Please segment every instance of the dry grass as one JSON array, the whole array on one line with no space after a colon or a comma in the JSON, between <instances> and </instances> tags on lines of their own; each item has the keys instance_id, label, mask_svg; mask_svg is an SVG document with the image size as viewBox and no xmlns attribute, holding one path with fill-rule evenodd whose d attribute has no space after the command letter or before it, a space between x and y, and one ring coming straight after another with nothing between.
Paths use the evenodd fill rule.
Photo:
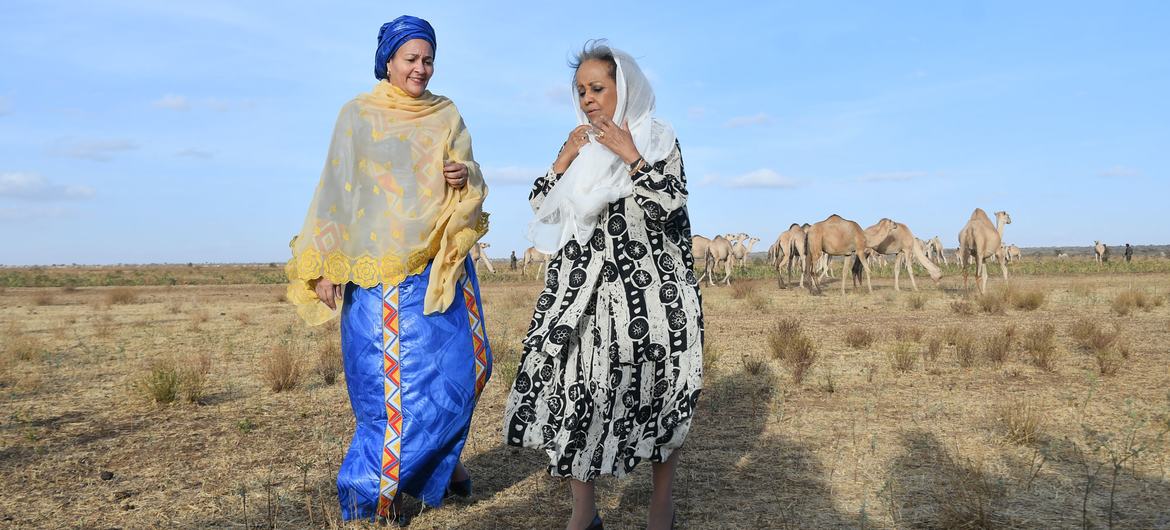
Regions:
<instances>
[{"instance_id":1,"label":"dry grass","mask_svg":"<svg viewBox=\"0 0 1170 530\"><path fill-rule=\"evenodd\" d=\"M917 356L911 343L899 341L893 345L889 353L889 359L891 367L898 372L910 372L914 367Z\"/></svg>"},{"instance_id":2,"label":"dry grass","mask_svg":"<svg viewBox=\"0 0 1170 530\"><path fill-rule=\"evenodd\" d=\"M705 329L703 332L703 369L706 374L713 374L720 361L722 350L720 342L712 329Z\"/></svg>"},{"instance_id":3,"label":"dry grass","mask_svg":"<svg viewBox=\"0 0 1170 530\"><path fill-rule=\"evenodd\" d=\"M848 328L844 336L844 341L847 346L854 348L866 348L872 345L876 340L876 335L868 329L864 327L855 325Z\"/></svg>"},{"instance_id":4,"label":"dry grass","mask_svg":"<svg viewBox=\"0 0 1170 530\"><path fill-rule=\"evenodd\" d=\"M927 298L925 295L918 293L914 293L907 298L907 308L912 311L920 311L926 306Z\"/></svg>"},{"instance_id":5,"label":"dry grass","mask_svg":"<svg viewBox=\"0 0 1170 530\"><path fill-rule=\"evenodd\" d=\"M937 336L933 336L928 339L927 345L923 353L924 359L929 362L933 362L937 360L942 351L944 344L944 338Z\"/></svg>"},{"instance_id":6,"label":"dry grass","mask_svg":"<svg viewBox=\"0 0 1170 530\"><path fill-rule=\"evenodd\" d=\"M792 318L787 318L775 323L769 331L768 338L768 345L773 357L785 363L789 369L794 383L800 385L817 359L816 346L804 331L799 321Z\"/></svg>"},{"instance_id":7,"label":"dry grass","mask_svg":"<svg viewBox=\"0 0 1170 530\"><path fill-rule=\"evenodd\" d=\"M1003 291L989 291L986 293L977 295L975 299L977 305L981 312L992 315L1002 315L1006 313L1007 301L1008 295Z\"/></svg>"},{"instance_id":8,"label":"dry grass","mask_svg":"<svg viewBox=\"0 0 1170 530\"><path fill-rule=\"evenodd\" d=\"M1113 312L1120 316L1127 316L1136 309L1140 309L1144 311L1151 311L1154 307L1161 306L1164 300L1162 297L1148 295L1145 291L1136 289L1128 289L1118 294L1113 300L1111 304L1111 308Z\"/></svg>"},{"instance_id":9,"label":"dry grass","mask_svg":"<svg viewBox=\"0 0 1170 530\"><path fill-rule=\"evenodd\" d=\"M41 340L34 336L25 333L23 329L16 323L10 323L4 328L5 339L3 353L6 359L12 361L30 361L42 356L47 352L47 348Z\"/></svg>"},{"instance_id":10,"label":"dry grass","mask_svg":"<svg viewBox=\"0 0 1170 530\"><path fill-rule=\"evenodd\" d=\"M103 339L107 339L112 336L116 326L116 323L113 315L106 313L100 316L93 324L94 335L99 338Z\"/></svg>"},{"instance_id":11,"label":"dry grass","mask_svg":"<svg viewBox=\"0 0 1170 530\"><path fill-rule=\"evenodd\" d=\"M54 305L55 299L52 293L44 290L43 290L36 293L33 297L33 304L37 306L47 306Z\"/></svg>"},{"instance_id":12,"label":"dry grass","mask_svg":"<svg viewBox=\"0 0 1170 530\"><path fill-rule=\"evenodd\" d=\"M1020 345L1032 364L1045 371L1051 372L1055 370L1055 363L1058 353L1055 338L1056 328L1052 323L1043 322L1035 325L1022 335Z\"/></svg>"},{"instance_id":13,"label":"dry grass","mask_svg":"<svg viewBox=\"0 0 1170 530\"><path fill-rule=\"evenodd\" d=\"M925 333L925 329L919 326L904 326L900 325L893 328L893 334L895 341L916 342L920 342Z\"/></svg>"},{"instance_id":14,"label":"dry grass","mask_svg":"<svg viewBox=\"0 0 1170 530\"><path fill-rule=\"evenodd\" d=\"M294 389L300 384L302 372L301 367L302 363L292 343L286 340L279 343L271 348L269 352L261 360L262 375L269 388L276 393Z\"/></svg>"},{"instance_id":15,"label":"dry grass","mask_svg":"<svg viewBox=\"0 0 1170 530\"><path fill-rule=\"evenodd\" d=\"M210 319L210 313L205 307L201 307L189 313L188 322L188 330L195 332L201 331L201 325L207 323Z\"/></svg>"},{"instance_id":16,"label":"dry grass","mask_svg":"<svg viewBox=\"0 0 1170 530\"><path fill-rule=\"evenodd\" d=\"M973 367L976 363L976 340L973 334L968 331L964 330L956 333L953 337L953 343L955 347L955 351L956 359L961 367L966 368Z\"/></svg>"},{"instance_id":17,"label":"dry grass","mask_svg":"<svg viewBox=\"0 0 1170 530\"><path fill-rule=\"evenodd\" d=\"M116 287L109 290L106 295L106 301L109 305L126 304L132 304L136 302L138 298L138 294L134 289L127 287Z\"/></svg>"},{"instance_id":18,"label":"dry grass","mask_svg":"<svg viewBox=\"0 0 1170 530\"><path fill-rule=\"evenodd\" d=\"M185 360L186 361L177 369L180 380L180 388L186 401L192 403L200 403L205 398L211 367L212 355L208 352L201 352Z\"/></svg>"},{"instance_id":19,"label":"dry grass","mask_svg":"<svg viewBox=\"0 0 1170 530\"><path fill-rule=\"evenodd\" d=\"M330 385L335 383L338 375L343 371L343 361L339 341L337 340L327 340L317 347L318 351L318 357L316 367L317 374L320 375L325 384Z\"/></svg>"},{"instance_id":20,"label":"dry grass","mask_svg":"<svg viewBox=\"0 0 1170 530\"><path fill-rule=\"evenodd\" d=\"M135 388L146 398L156 404L164 405L173 403L179 399L181 390L181 377L174 359L170 357L156 359L151 362L148 367L135 383Z\"/></svg>"},{"instance_id":21,"label":"dry grass","mask_svg":"<svg viewBox=\"0 0 1170 530\"><path fill-rule=\"evenodd\" d=\"M1019 290L1012 293L1010 302L1013 307L1020 310L1031 311L1038 309L1044 305L1046 298L1044 292L1037 290Z\"/></svg>"},{"instance_id":22,"label":"dry grass","mask_svg":"<svg viewBox=\"0 0 1170 530\"><path fill-rule=\"evenodd\" d=\"M767 360L761 357L754 355L744 356L742 362L745 372L754 376L759 376L767 371Z\"/></svg>"},{"instance_id":23,"label":"dry grass","mask_svg":"<svg viewBox=\"0 0 1170 530\"><path fill-rule=\"evenodd\" d=\"M1011 443L1025 445L1030 444L1036 441L1044 422L1044 413L1031 404L1028 400L1022 399L1003 403L996 408L996 418L1002 428L1004 439Z\"/></svg>"},{"instance_id":24,"label":"dry grass","mask_svg":"<svg viewBox=\"0 0 1170 530\"><path fill-rule=\"evenodd\" d=\"M1002 366L1007 359L1011 349L1014 339L1014 327L1006 327L997 333L991 333L984 337L983 348L984 357L992 364L996 366Z\"/></svg>"},{"instance_id":25,"label":"dry grass","mask_svg":"<svg viewBox=\"0 0 1170 530\"><path fill-rule=\"evenodd\" d=\"M1104 376L1112 376L1117 374L1125 363L1126 357L1122 355L1119 351L1113 350L1097 351L1094 355L1099 373Z\"/></svg>"},{"instance_id":26,"label":"dry grass","mask_svg":"<svg viewBox=\"0 0 1170 530\"><path fill-rule=\"evenodd\" d=\"M174 300L166 304L166 309L168 313L173 314L178 314L182 312L183 308L182 302L178 300Z\"/></svg>"},{"instance_id":27,"label":"dry grass","mask_svg":"<svg viewBox=\"0 0 1170 530\"><path fill-rule=\"evenodd\" d=\"M970 315L974 314L974 309L971 303L966 300L953 300L949 306L952 312L959 315Z\"/></svg>"},{"instance_id":28,"label":"dry grass","mask_svg":"<svg viewBox=\"0 0 1170 530\"><path fill-rule=\"evenodd\" d=\"M740 281L731 283L731 295L733 299L740 300L745 299L759 288L756 282Z\"/></svg>"},{"instance_id":29,"label":"dry grass","mask_svg":"<svg viewBox=\"0 0 1170 530\"><path fill-rule=\"evenodd\" d=\"M1094 320L1085 318L1079 320L1070 326L1069 333L1081 349L1089 353L1100 353L1111 349L1117 344L1121 335L1120 326L1114 325L1112 331L1108 331Z\"/></svg>"},{"instance_id":30,"label":"dry grass","mask_svg":"<svg viewBox=\"0 0 1170 530\"><path fill-rule=\"evenodd\" d=\"M239 311L233 314L233 318L241 324L245 326L251 325L255 322L255 318L251 311Z\"/></svg>"}]
</instances>

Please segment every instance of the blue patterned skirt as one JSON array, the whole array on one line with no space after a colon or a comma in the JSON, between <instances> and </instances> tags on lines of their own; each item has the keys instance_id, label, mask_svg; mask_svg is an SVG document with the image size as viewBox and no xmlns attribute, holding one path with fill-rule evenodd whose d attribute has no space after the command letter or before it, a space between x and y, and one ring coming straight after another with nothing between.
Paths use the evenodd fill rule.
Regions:
<instances>
[{"instance_id":1,"label":"blue patterned skirt","mask_svg":"<svg viewBox=\"0 0 1170 530\"><path fill-rule=\"evenodd\" d=\"M431 265L420 274L409 276L397 286L378 285L367 289L348 283L341 315L341 343L347 387L357 427L337 479L339 503L344 520L389 517L390 504L399 492L415 496L431 507L440 505L466 439L475 403L491 373L491 354L487 339L478 282L471 260L465 260L466 277L458 282L455 300L443 314L423 315L423 305Z\"/></svg>"}]
</instances>

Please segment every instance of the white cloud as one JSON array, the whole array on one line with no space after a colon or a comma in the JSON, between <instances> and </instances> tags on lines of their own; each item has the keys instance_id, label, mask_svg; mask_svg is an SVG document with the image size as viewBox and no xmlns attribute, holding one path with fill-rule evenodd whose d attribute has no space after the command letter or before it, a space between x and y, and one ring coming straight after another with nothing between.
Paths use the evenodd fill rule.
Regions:
<instances>
[{"instance_id":1,"label":"white cloud","mask_svg":"<svg viewBox=\"0 0 1170 530\"><path fill-rule=\"evenodd\" d=\"M1136 177L1142 175L1142 172L1138 169L1122 165L1115 165L1100 172L1098 175L1103 178L1127 178Z\"/></svg>"},{"instance_id":2,"label":"white cloud","mask_svg":"<svg viewBox=\"0 0 1170 530\"><path fill-rule=\"evenodd\" d=\"M194 148L185 148L175 153L175 156L204 159L209 159L215 155L208 151Z\"/></svg>"},{"instance_id":3,"label":"white cloud","mask_svg":"<svg viewBox=\"0 0 1170 530\"><path fill-rule=\"evenodd\" d=\"M771 122L770 116L765 113L759 113L754 115L733 117L723 124L725 128L735 128L767 124Z\"/></svg>"},{"instance_id":4,"label":"white cloud","mask_svg":"<svg viewBox=\"0 0 1170 530\"><path fill-rule=\"evenodd\" d=\"M151 103L156 108L180 111L185 111L190 110L191 106L189 100L184 96L171 94L167 94L161 98Z\"/></svg>"},{"instance_id":5,"label":"white cloud","mask_svg":"<svg viewBox=\"0 0 1170 530\"><path fill-rule=\"evenodd\" d=\"M0 173L0 197L48 201L66 199L84 199L94 196L94 190L90 187L78 185L65 185L55 184L42 175L34 173L13 172L9 173Z\"/></svg>"},{"instance_id":6,"label":"white cloud","mask_svg":"<svg viewBox=\"0 0 1170 530\"><path fill-rule=\"evenodd\" d=\"M64 157L97 161L109 161L113 154L137 149L138 145L130 140L119 139L80 140L68 139L62 139L50 150L51 154Z\"/></svg>"},{"instance_id":7,"label":"white cloud","mask_svg":"<svg viewBox=\"0 0 1170 530\"><path fill-rule=\"evenodd\" d=\"M800 186L800 183L794 179L780 174L770 169L759 169L731 178L727 183L728 186L734 188L766 188L791 189Z\"/></svg>"},{"instance_id":8,"label":"white cloud","mask_svg":"<svg viewBox=\"0 0 1170 530\"><path fill-rule=\"evenodd\" d=\"M490 186L495 185L515 185L519 184L530 185L539 177L544 176L548 168L540 168L516 166L503 166L501 167L486 167L482 169L486 183Z\"/></svg>"},{"instance_id":9,"label":"white cloud","mask_svg":"<svg viewBox=\"0 0 1170 530\"><path fill-rule=\"evenodd\" d=\"M898 172L874 173L861 176L857 179L862 182L903 182L912 180L927 176L927 172L921 171L902 171Z\"/></svg>"}]
</instances>

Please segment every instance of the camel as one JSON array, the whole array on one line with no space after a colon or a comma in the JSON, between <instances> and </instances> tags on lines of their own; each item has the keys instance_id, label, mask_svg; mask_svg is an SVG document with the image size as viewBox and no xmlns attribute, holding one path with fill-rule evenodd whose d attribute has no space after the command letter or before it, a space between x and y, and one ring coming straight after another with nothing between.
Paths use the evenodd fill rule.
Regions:
<instances>
[{"instance_id":1,"label":"camel","mask_svg":"<svg viewBox=\"0 0 1170 530\"><path fill-rule=\"evenodd\" d=\"M526 269L529 264L537 264L538 275L546 269L551 256L542 252L541 252L533 247L528 247L524 253L521 268L521 274L523 277L526 273Z\"/></svg>"},{"instance_id":2,"label":"camel","mask_svg":"<svg viewBox=\"0 0 1170 530\"><path fill-rule=\"evenodd\" d=\"M722 281L724 285L729 285L729 280L732 270L734 255L733 245L727 237L723 236L716 236L707 246L707 250L704 255L705 271L709 284L713 286L714 282L713 278L716 265L722 262L725 275ZM731 234L727 234L738 242L739 236Z\"/></svg>"},{"instance_id":3,"label":"camel","mask_svg":"<svg viewBox=\"0 0 1170 530\"><path fill-rule=\"evenodd\" d=\"M748 237L738 241L733 245L733 252L739 268L746 268L748 257L753 248L760 240L758 237Z\"/></svg>"},{"instance_id":4,"label":"camel","mask_svg":"<svg viewBox=\"0 0 1170 530\"><path fill-rule=\"evenodd\" d=\"M1106 254L1108 250L1107 246L1103 243L1099 241L1094 241L1094 258L1097 264L1099 265L1106 261L1107 261Z\"/></svg>"},{"instance_id":5,"label":"camel","mask_svg":"<svg viewBox=\"0 0 1170 530\"><path fill-rule=\"evenodd\" d=\"M490 247L489 243L481 242L471 247L469 254L473 261L473 265L478 267L479 263L483 263L490 273L495 273L494 268L490 260L485 251L485 249Z\"/></svg>"},{"instance_id":6,"label":"camel","mask_svg":"<svg viewBox=\"0 0 1170 530\"><path fill-rule=\"evenodd\" d=\"M793 223L785 232L781 233L774 245L775 249L775 257L773 262L778 274L778 280L781 288L787 288L787 283L791 281L794 254L799 256L800 276L800 287L803 287L804 277L804 272L807 266L806 259L806 233L800 225ZM780 270L787 266L787 282Z\"/></svg>"},{"instance_id":7,"label":"camel","mask_svg":"<svg viewBox=\"0 0 1170 530\"><path fill-rule=\"evenodd\" d=\"M870 279L870 267L864 256L867 251L865 233L857 223L834 214L824 220L813 225L808 230L807 242L809 263L817 263L825 256L846 256L860 262L864 272L868 291L872 293L872 285ZM806 269L811 291L819 293L820 289L816 276ZM852 260L846 258L842 269L841 284L841 293L845 292L844 279Z\"/></svg>"},{"instance_id":8,"label":"camel","mask_svg":"<svg viewBox=\"0 0 1170 530\"><path fill-rule=\"evenodd\" d=\"M1019 247L1011 243L1006 250L1007 254L1007 258L1009 262L1018 262L1022 260L1022 256L1021 251Z\"/></svg>"},{"instance_id":9,"label":"camel","mask_svg":"<svg viewBox=\"0 0 1170 530\"><path fill-rule=\"evenodd\" d=\"M1011 223L1010 215L1003 211L996 212L996 225L992 224L986 213L981 208L976 208L967 223L959 233L959 264L963 271L965 290L968 285L968 275L967 266L968 260L973 259L976 266L977 283L981 293L986 293L987 271L986 259L994 258L999 262L1005 282L1009 279L1005 261L1005 257L999 251L1005 226Z\"/></svg>"},{"instance_id":10,"label":"camel","mask_svg":"<svg viewBox=\"0 0 1170 530\"><path fill-rule=\"evenodd\" d=\"M871 253L877 255L895 254L894 269L894 287L896 291L900 291L899 279L900 268L904 266L910 278L913 291L918 291L912 265L914 260L924 267L937 286L942 272L927 257L921 241L915 238L911 230L905 225L884 217L877 223L864 230L866 245ZM854 282L858 282L860 273L859 266L855 263L853 267Z\"/></svg>"},{"instance_id":11,"label":"camel","mask_svg":"<svg viewBox=\"0 0 1170 530\"><path fill-rule=\"evenodd\" d=\"M711 239L698 235L692 235L692 246L691 250L694 261L697 265L701 261L705 262L705 258ZM698 281L701 282L706 275L710 272L709 269L704 269L703 274L698 277Z\"/></svg>"},{"instance_id":12,"label":"camel","mask_svg":"<svg viewBox=\"0 0 1170 530\"><path fill-rule=\"evenodd\" d=\"M939 237L935 236L927 243L931 249L930 253L934 255L934 260L937 266L938 261L941 260L944 265L950 265L946 257L945 249Z\"/></svg>"}]
</instances>

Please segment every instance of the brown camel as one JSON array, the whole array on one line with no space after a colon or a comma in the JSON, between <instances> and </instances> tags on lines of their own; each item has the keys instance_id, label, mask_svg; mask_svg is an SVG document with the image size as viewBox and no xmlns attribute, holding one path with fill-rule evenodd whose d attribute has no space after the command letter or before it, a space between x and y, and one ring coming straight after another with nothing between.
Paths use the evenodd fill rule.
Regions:
<instances>
[{"instance_id":1,"label":"brown camel","mask_svg":"<svg viewBox=\"0 0 1170 530\"><path fill-rule=\"evenodd\" d=\"M696 265L701 262L703 262L705 267L705 259L708 248L712 240L700 235L692 235L692 255L694 258L694 262ZM702 282L703 278L711 271L705 268L703 274L698 277L698 282Z\"/></svg>"},{"instance_id":2,"label":"brown camel","mask_svg":"<svg viewBox=\"0 0 1170 530\"><path fill-rule=\"evenodd\" d=\"M977 281L981 293L986 293L987 271L986 259L994 258L999 262L1005 282L1009 279L1004 256L999 251L1005 226L1011 223L1010 215L1003 211L996 212L996 224L992 225L990 219L982 209L976 207L967 223L959 233L959 252L960 266L963 270L964 282L964 289L968 288L968 276L967 265L970 259L975 261Z\"/></svg>"},{"instance_id":3,"label":"brown camel","mask_svg":"<svg viewBox=\"0 0 1170 530\"><path fill-rule=\"evenodd\" d=\"M939 237L935 235L929 242L929 246L933 255L936 266L940 260L941 260L944 265L949 265L946 255L945 249Z\"/></svg>"},{"instance_id":4,"label":"brown camel","mask_svg":"<svg viewBox=\"0 0 1170 530\"><path fill-rule=\"evenodd\" d=\"M1108 248L1105 244L1099 241L1094 241L1094 259L1099 266L1101 264L1108 259L1105 257L1107 256Z\"/></svg>"},{"instance_id":5,"label":"brown camel","mask_svg":"<svg viewBox=\"0 0 1170 530\"><path fill-rule=\"evenodd\" d=\"M729 285L734 257L733 252L733 245L726 236L716 236L707 246L707 251L704 257L706 273L709 285L714 285L714 269L718 264L722 263L723 268L725 275L722 281L723 285ZM739 237L737 235L727 234L738 241Z\"/></svg>"},{"instance_id":6,"label":"brown camel","mask_svg":"<svg viewBox=\"0 0 1170 530\"><path fill-rule=\"evenodd\" d=\"M471 247L469 254L473 261L473 265L477 267L482 262L488 270L490 272L495 273L494 268L490 260L485 251L485 249L490 247L490 244L481 242Z\"/></svg>"},{"instance_id":7,"label":"brown camel","mask_svg":"<svg viewBox=\"0 0 1170 530\"><path fill-rule=\"evenodd\" d=\"M913 261L917 260L926 270L937 286L942 272L927 257L921 242L917 239L906 225L894 221L884 217L877 223L865 229L866 244L871 254L879 255L894 254L894 286L896 291L900 291L899 280L900 268L904 266L910 278L913 290L918 291L913 271ZM853 268L854 282L859 280L860 270L856 263Z\"/></svg>"},{"instance_id":8,"label":"brown camel","mask_svg":"<svg viewBox=\"0 0 1170 530\"><path fill-rule=\"evenodd\" d=\"M778 275L779 284L781 288L786 288L791 279L794 257L799 256L800 278L800 287L803 287L804 277L804 272L807 266L806 259L806 233L800 225L793 223L786 232L781 233L775 245L776 249L776 258L774 262ZM787 267L787 281L781 271Z\"/></svg>"},{"instance_id":9,"label":"brown camel","mask_svg":"<svg viewBox=\"0 0 1170 530\"><path fill-rule=\"evenodd\" d=\"M825 256L846 256L842 269L841 284L841 293L845 292L844 278L853 260L860 261L864 272L868 291L872 292L869 264L864 257L867 248L864 232L857 223L834 214L824 220L811 226L808 231L807 244L809 263L817 263ZM810 282L810 290L819 293L820 288L815 275L806 270L806 274Z\"/></svg>"},{"instance_id":10,"label":"brown camel","mask_svg":"<svg viewBox=\"0 0 1170 530\"><path fill-rule=\"evenodd\" d=\"M760 240L758 237L748 237L747 238L737 241L733 247L734 256L738 266L738 268L745 268L747 265L749 255L753 248Z\"/></svg>"},{"instance_id":11,"label":"brown camel","mask_svg":"<svg viewBox=\"0 0 1170 530\"><path fill-rule=\"evenodd\" d=\"M1016 245L1012 244L1007 246L1007 260L1010 262L1018 262L1022 260L1022 254L1020 248Z\"/></svg>"},{"instance_id":12,"label":"brown camel","mask_svg":"<svg viewBox=\"0 0 1170 530\"><path fill-rule=\"evenodd\" d=\"M526 269L529 264L533 264L537 265L538 275L545 270L551 257L550 255L541 252L533 247L528 247L525 251L523 257L521 269L521 274L523 277L526 273Z\"/></svg>"}]
</instances>

